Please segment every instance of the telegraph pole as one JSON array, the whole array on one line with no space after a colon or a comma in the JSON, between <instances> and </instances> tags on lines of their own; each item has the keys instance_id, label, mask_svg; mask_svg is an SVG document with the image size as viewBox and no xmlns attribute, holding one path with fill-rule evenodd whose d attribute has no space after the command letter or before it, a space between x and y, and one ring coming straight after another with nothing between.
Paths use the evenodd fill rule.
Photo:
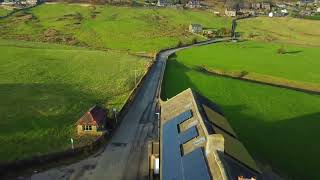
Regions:
<instances>
[{"instance_id":1,"label":"telegraph pole","mask_svg":"<svg viewBox=\"0 0 320 180\"><path fill-rule=\"evenodd\" d=\"M137 70L136 69L134 70L135 74L135 86L137 86Z\"/></svg>"}]
</instances>

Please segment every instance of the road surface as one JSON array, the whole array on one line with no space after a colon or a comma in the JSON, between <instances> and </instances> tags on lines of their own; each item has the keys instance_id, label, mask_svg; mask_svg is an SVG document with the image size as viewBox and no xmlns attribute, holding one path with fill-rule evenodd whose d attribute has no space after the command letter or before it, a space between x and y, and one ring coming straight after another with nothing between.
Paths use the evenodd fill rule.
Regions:
<instances>
[{"instance_id":1,"label":"road surface","mask_svg":"<svg viewBox=\"0 0 320 180\"><path fill-rule=\"evenodd\" d=\"M212 40L188 46L164 51L160 53L154 67L150 71L130 108L126 114L121 124L110 141L106 146L103 151L88 158L73 164L62 167L54 168L43 172L37 173L31 176L31 180L68 180L66 179L77 180L83 179L88 180L98 180L102 179L113 180L130 180L135 179L140 180L147 179L148 175L147 142L153 139L158 139L158 118L156 114L156 107L160 93L161 82L163 77L168 56L177 51L195 46L205 45L216 42L228 40L229 39L219 39L217 40Z\"/></svg>"}]
</instances>

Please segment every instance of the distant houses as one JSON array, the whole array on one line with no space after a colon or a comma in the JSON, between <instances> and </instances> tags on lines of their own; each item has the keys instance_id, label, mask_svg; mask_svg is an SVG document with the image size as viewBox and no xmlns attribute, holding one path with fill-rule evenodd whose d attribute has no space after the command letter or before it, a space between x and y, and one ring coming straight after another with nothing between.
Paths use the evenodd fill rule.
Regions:
<instances>
[{"instance_id":1,"label":"distant houses","mask_svg":"<svg viewBox=\"0 0 320 180\"><path fill-rule=\"evenodd\" d=\"M5 7L13 7L19 9L26 7L34 6L44 1L42 0L26 0L22 1L18 0L0 0L0 5L4 6Z\"/></svg>"},{"instance_id":2,"label":"distant houses","mask_svg":"<svg viewBox=\"0 0 320 180\"><path fill-rule=\"evenodd\" d=\"M101 135L106 128L106 122L107 116L106 111L102 108L98 106L95 105L88 110L76 123L77 129L77 133L80 135L88 134L93 135Z\"/></svg>"}]
</instances>

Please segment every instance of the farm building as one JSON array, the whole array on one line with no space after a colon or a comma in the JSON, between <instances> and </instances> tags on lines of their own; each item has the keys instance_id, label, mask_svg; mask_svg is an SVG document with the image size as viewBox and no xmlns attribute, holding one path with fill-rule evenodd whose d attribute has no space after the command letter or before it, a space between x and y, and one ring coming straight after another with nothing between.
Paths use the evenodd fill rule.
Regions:
<instances>
[{"instance_id":1,"label":"farm building","mask_svg":"<svg viewBox=\"0 0 320 180\"><path fill-rule=\"evenodd\" d=\"M269 11L271 10L271 4L269 3L262 3L261 6L261 8Z\"/></svg>"},{"instance_id":2,"label":"farm building","mask_svg":"<svg viewBox=\"0 0 320 180\"><path fill-rule=\"evenodd\" d=\"M161 103L161 114L160 129L161 133L160 140L160 179L195 179L199 180L222 179L249 179L251 180L260 179L261 173L254 160L244 146L239 140L235 132L223 115L216 104L190 89L187 89L174 97L166 101Z\"/></svg>"},{"instance_id":3,"label":"farm building","mask_svg":"<svg viewBox=\"0 0 320 180\"><path fill-rule=\"evenodd\" d=\"M230 10L226 9L225 11L225 15L231 17L235 17L236 15L236 10Z\"/></svg>"},{"instance_id":4,"label":"farm building","mask_svg":"<svg viewBox=\"0 0 320 180\"><path fill-rule=\"evenodd\" d=\"M166 0L158 0L157 2L157 6L162 7L167 5L167 4Z\"/></svg>"},{"instance_id":5,"label":"farm building","mask_svg":"<svg viewBox=\"0 0 320 180\"><path fill-rule=\"evenodd\" d=\"M189 32L196 33L202 33L203 29L202 25L198 24L190 24L189 27Z\"/></svg>"},{"instance_id":6,"label":"farm building","mask_svg":"<svg viewBox=\"0 0 320 180\"><path fill-rule=\"evenodd\" d=\"M91 107L77 122L76 124L77 126L77 132L79 135L86 134L97 135L101 135L105 129L106 127L106 120L107 116L106 111L102 108L95 105L96 106Z\"/></svg>"},{"instance_id":7,"label":"farm building","mask_svg":"<svg viewBox=\"0 0 320 180\"><path fill-rule=\"evenodd\" d=\"M200 2L199 0L190 0L186 5L186 7L193 8L200 8L201 7Z\"/></svg>"},{"instance_id":8,"label":"farm building","mask_svg":"<svg viewBox=\"0 0 320 180\"><path fill-rule=\"evenodd\" d=\"M253 10L254 9L260 9L261 8L261 4L259 3L253 3L251 5Z\"/></svg>"},{"instance_id":9,"label":"farm building","mask_svg":"<svg viewBox=\"0 0 320 180\"><path fill-rule=\"evenodd\" d=\"M31 5L35 5L41 1L37 0L26 0L26 4Z\"/></svg>"}]
</instances>

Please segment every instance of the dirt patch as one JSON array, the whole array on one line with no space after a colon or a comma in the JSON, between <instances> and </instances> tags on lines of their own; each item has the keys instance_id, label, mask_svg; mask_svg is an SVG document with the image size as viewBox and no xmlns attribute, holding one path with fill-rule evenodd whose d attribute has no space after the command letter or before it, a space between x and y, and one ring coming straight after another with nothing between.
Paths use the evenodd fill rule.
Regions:
<instances>
[{"instance_id":1,"label":"dirt patch","mask_svg":"<svg viewBox=\"0 0 320 180\"><path fill-rule=\"evenodd\" d=\"M48 29L42 33L41 41L48 42L59 43L63 43L71 45L75 45L79 44L79 40L78 42L77 39L71 35L64 34L57 30L53 29Z\"/></svg>"}]
</instances>

